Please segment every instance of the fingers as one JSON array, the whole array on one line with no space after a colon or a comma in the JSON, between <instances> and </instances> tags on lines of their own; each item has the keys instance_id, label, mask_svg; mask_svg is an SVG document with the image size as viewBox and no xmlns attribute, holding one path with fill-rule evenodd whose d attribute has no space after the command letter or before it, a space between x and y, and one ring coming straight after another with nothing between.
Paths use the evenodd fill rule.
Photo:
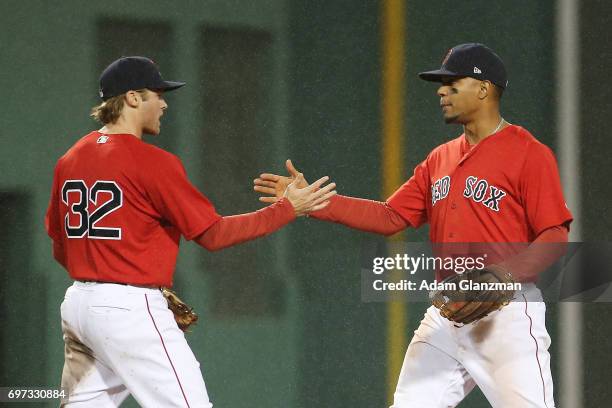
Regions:
<instances>
[{"instance_id":1,"label":"fingers","mask_svg":"<svg viewBox=\"0 0 612 408\"><path fill-rule=\"evenodd\" d=\"M319 189L325 182L329 180L329 176L324 176L305 188L306 189L310 192L310 191L314 191ZM298 173L298 179L300 176L303 181L303 177L302 173Z\"/></svg>"},{"instance_id":2,"label":"fingers","mask_svg":"<svg viewBox=\"0 0 612 408\"><path fill-rule=\"evenodd\" d=\"M275 197L259 197L259 201L261 202L268 203L274 203L278 201L279 200Z\"/></svg>"},{"instance_id":3,"label":"fingers","mask_svg":"<svg viewBox=\"0 0 612 408\"><path fill-rule=\"evenodd\" d=\"M317 199L323 196L331 191L335 189L336 185L334 182L330 183L324 187L319 189L313 193L313 198Z\"/></svg>"},{"instance_id":4,"label":"fingers","mask_svg":"<svg viewBox=\"0 0 612 408\"><path fill-rule=\"evenodd\" d=\"M330 204L330 201L326 201L313 207L312 208L311 212L318 211L326 207Z\"/></svg>"},{"instance_id":5,"label":"fingers","mask_svg":"<svg viewBox=\"0 0 612 408\"><path fill-rule=\"evenodd\" d=\"M254 191L256 191L265 194L274 195L276 194L276 190L275 189L270 187L254 186Z\"/></svg>"},{"instance_id":6,"label":"fingers","mask_svg":"<svg viewBox=\"0 0 612 408\"><path fill-rule=\"evenodd\" d=\"M270 181L274 182L279 181L281 176L274 174L268 173L264 173L260 175L260 176L257 180L263 180Z\"/></svg>"},{"instance_id":7,"label":"fingers","mask_svg":"<svg viewBox=\"0 0 612 408\"><path fill-rule=\"evenodd\" d=\"M299 173L299 172L294 166L291 160L289 158L286 162L286 167L289 173L292 177L297 177Z\"/></svg>"},{"instance_id":8,"label":"fingers","mask_svg":"<svg viewBox=\"0 0 612 408\"><path fill-rule=\"evenodd\" d=\"M253 181L253 183L257 186L269 187L274 188L276 185L276 183L272 181L268 181L258 178Z\"/></svg>"},{"instance_id":9,"label":"fingers","mask_svg":"<svg viewBox=\"0 0 612 408\"><path fill-rule=\"evenodd\" d=\"M315 199L312 205L310 212L317 211L326 207L330 204L332 197L337 194L337 191L333 189L336 187L336 183L330 183L329 185L318 191L314 194L324 193Z\"/></svg>"},{"instance_id":10,"label":"fingers","mask_svg":"<svg viewBox=\"0 0 612 408\"><path fill-rule=\"evenodd\" d=\"M313 203L313 206L316 206L324 202L330 201L330 200L333 196L337 194L338 193L334 190L332 191L330 191L323 195L315 199Z\"/></svg>"}]
</instances>

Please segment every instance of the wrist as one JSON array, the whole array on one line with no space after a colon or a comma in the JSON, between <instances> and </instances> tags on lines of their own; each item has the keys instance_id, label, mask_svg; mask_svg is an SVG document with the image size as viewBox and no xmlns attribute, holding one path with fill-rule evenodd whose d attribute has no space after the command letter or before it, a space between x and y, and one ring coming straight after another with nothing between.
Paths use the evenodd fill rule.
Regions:
<instances>
[{"instance_id":1,"label":"wrist","mask_svg":"<svg viewBox=\"0 0 612 408\"><path fill-rule=\"evenodd\" d=\"M327 217L333 210L334 205L341 201L343 196L337 194L330 198L329 203L325 208L315 211L309 212L311 213L306 214L307 217L311 217L317 219L323 220L327 219Z\"/></svg>"},{"instance_id":2,"label":"wrist","mask_svg":"<svg viewBox=\"0 0 612 408\"><path fill-rule=\"evenodd\" d=\"M293 221L298 216L295 210L295 208L291 202L287 197L283 197L274 204L272 205L276 206L282 210L282 214L286 215L288 219L288 221Z\"/></svg>"}]
</instances>

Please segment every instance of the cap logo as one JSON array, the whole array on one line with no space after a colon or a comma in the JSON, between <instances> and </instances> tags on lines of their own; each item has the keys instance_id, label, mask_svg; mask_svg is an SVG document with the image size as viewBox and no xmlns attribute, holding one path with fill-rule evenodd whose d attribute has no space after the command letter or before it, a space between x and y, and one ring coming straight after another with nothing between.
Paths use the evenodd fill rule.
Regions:
<instances>
[{"instance_id":1,"label":"cap logo","mask_svg":"<svg viewBox=\"0 0 612 408\"><path fill-rule=\"evenodd\" d=\"M449 58L452 53L453 49L451 47L447 53L442 62L442 65L445 65L447 62Z\"/></svg>"},{"instance_id":2,"label":"cap logo","mask_svg":"<svg viewBox=\"0 0 612 408\"><path fill-rule=\"evenodd\" d=\"M478 67L474 67L473 72L476 74L481 74L482 72Z\"/></svg>"}]
</instances>

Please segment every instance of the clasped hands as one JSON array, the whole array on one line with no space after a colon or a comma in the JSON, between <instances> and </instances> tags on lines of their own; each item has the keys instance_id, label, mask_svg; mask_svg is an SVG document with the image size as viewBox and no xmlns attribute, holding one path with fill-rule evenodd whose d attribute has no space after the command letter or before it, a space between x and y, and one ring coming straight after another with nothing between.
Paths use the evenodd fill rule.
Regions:
<instances>
[{"instance_id":1,"label":"clasped hands","mask_svg":"<svg viewBox=\"0 0 612 408\"><path fill-rule=\"evenodd\" d=\"M291 160L286 160L286 167L290 176L284 176L268 173L264 173L254 180L254 190L265 195L259 198L259 201L267 203L275 203L283 197L290 201L294 208L296 216L302 216L314 211L318 211L329 205L330 200L336 193L335 189L336 185L333 182L323 186L330 178L325 176L310 184L306 180L303 174L294 167Z\"/></svg>"}]
</instances>

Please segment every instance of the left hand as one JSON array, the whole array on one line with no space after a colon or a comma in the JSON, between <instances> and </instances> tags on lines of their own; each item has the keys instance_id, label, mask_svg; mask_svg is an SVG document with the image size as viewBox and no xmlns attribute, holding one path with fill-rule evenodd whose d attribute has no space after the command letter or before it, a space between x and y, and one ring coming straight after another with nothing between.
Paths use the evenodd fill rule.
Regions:
<instances>
[{"instance_id":1,"label":"left hand","mask_svg":"<svg viewBox=\"0 0 612 408\"><path fill-rule=\"evenodd\" d=\"M308 183L301 173L294 167L291 160L286 160L286 166L289 176L284 176L268 173L261 174L260 177L254 180L254 191L269 195L260 197L259 201L267 203L274 203L284 197L287 187L301 175L302 177L295 186L298 188L304 188L308 186Z\"/></svg>"},{"instance_id":2,"label":"left hand","mask_svg":"<svg viewBox=\"0 0 612 408\"><path fill-rule=\"evenodd\" d=\"M303 185L305 181L302 174L299 174L291 184L286 188L284 195L292 204L296 216L302 216L314 211L320 210L324 208L329 204L329 200L336 194L335 187L335 183L330 183L324 186L322 185L330 179L326 176L303 188L299 188L298 185Z\"/></svg>"},{"instance_id":3,"label":"left hand","mask_svg":"<svg viewBox=\"0 0 612 408\"><path fill-rule=\"evenodd\" d=\"M469 284L485 286L492 283L502 283L505 288L514 282L512 276L506 269L497 265L490 265L482 269L473 269L462 274L455 274L443 280L442 284L455 283L455 290L446 289L436 290L430 294L433 305L440 310L440 314L447 319L460 324L468 324L479 320L507 305L512 300L515 291L509 288L492 290L486 289L461 290L459 282L464 282Z\"/></svg>"}]
</instances>

